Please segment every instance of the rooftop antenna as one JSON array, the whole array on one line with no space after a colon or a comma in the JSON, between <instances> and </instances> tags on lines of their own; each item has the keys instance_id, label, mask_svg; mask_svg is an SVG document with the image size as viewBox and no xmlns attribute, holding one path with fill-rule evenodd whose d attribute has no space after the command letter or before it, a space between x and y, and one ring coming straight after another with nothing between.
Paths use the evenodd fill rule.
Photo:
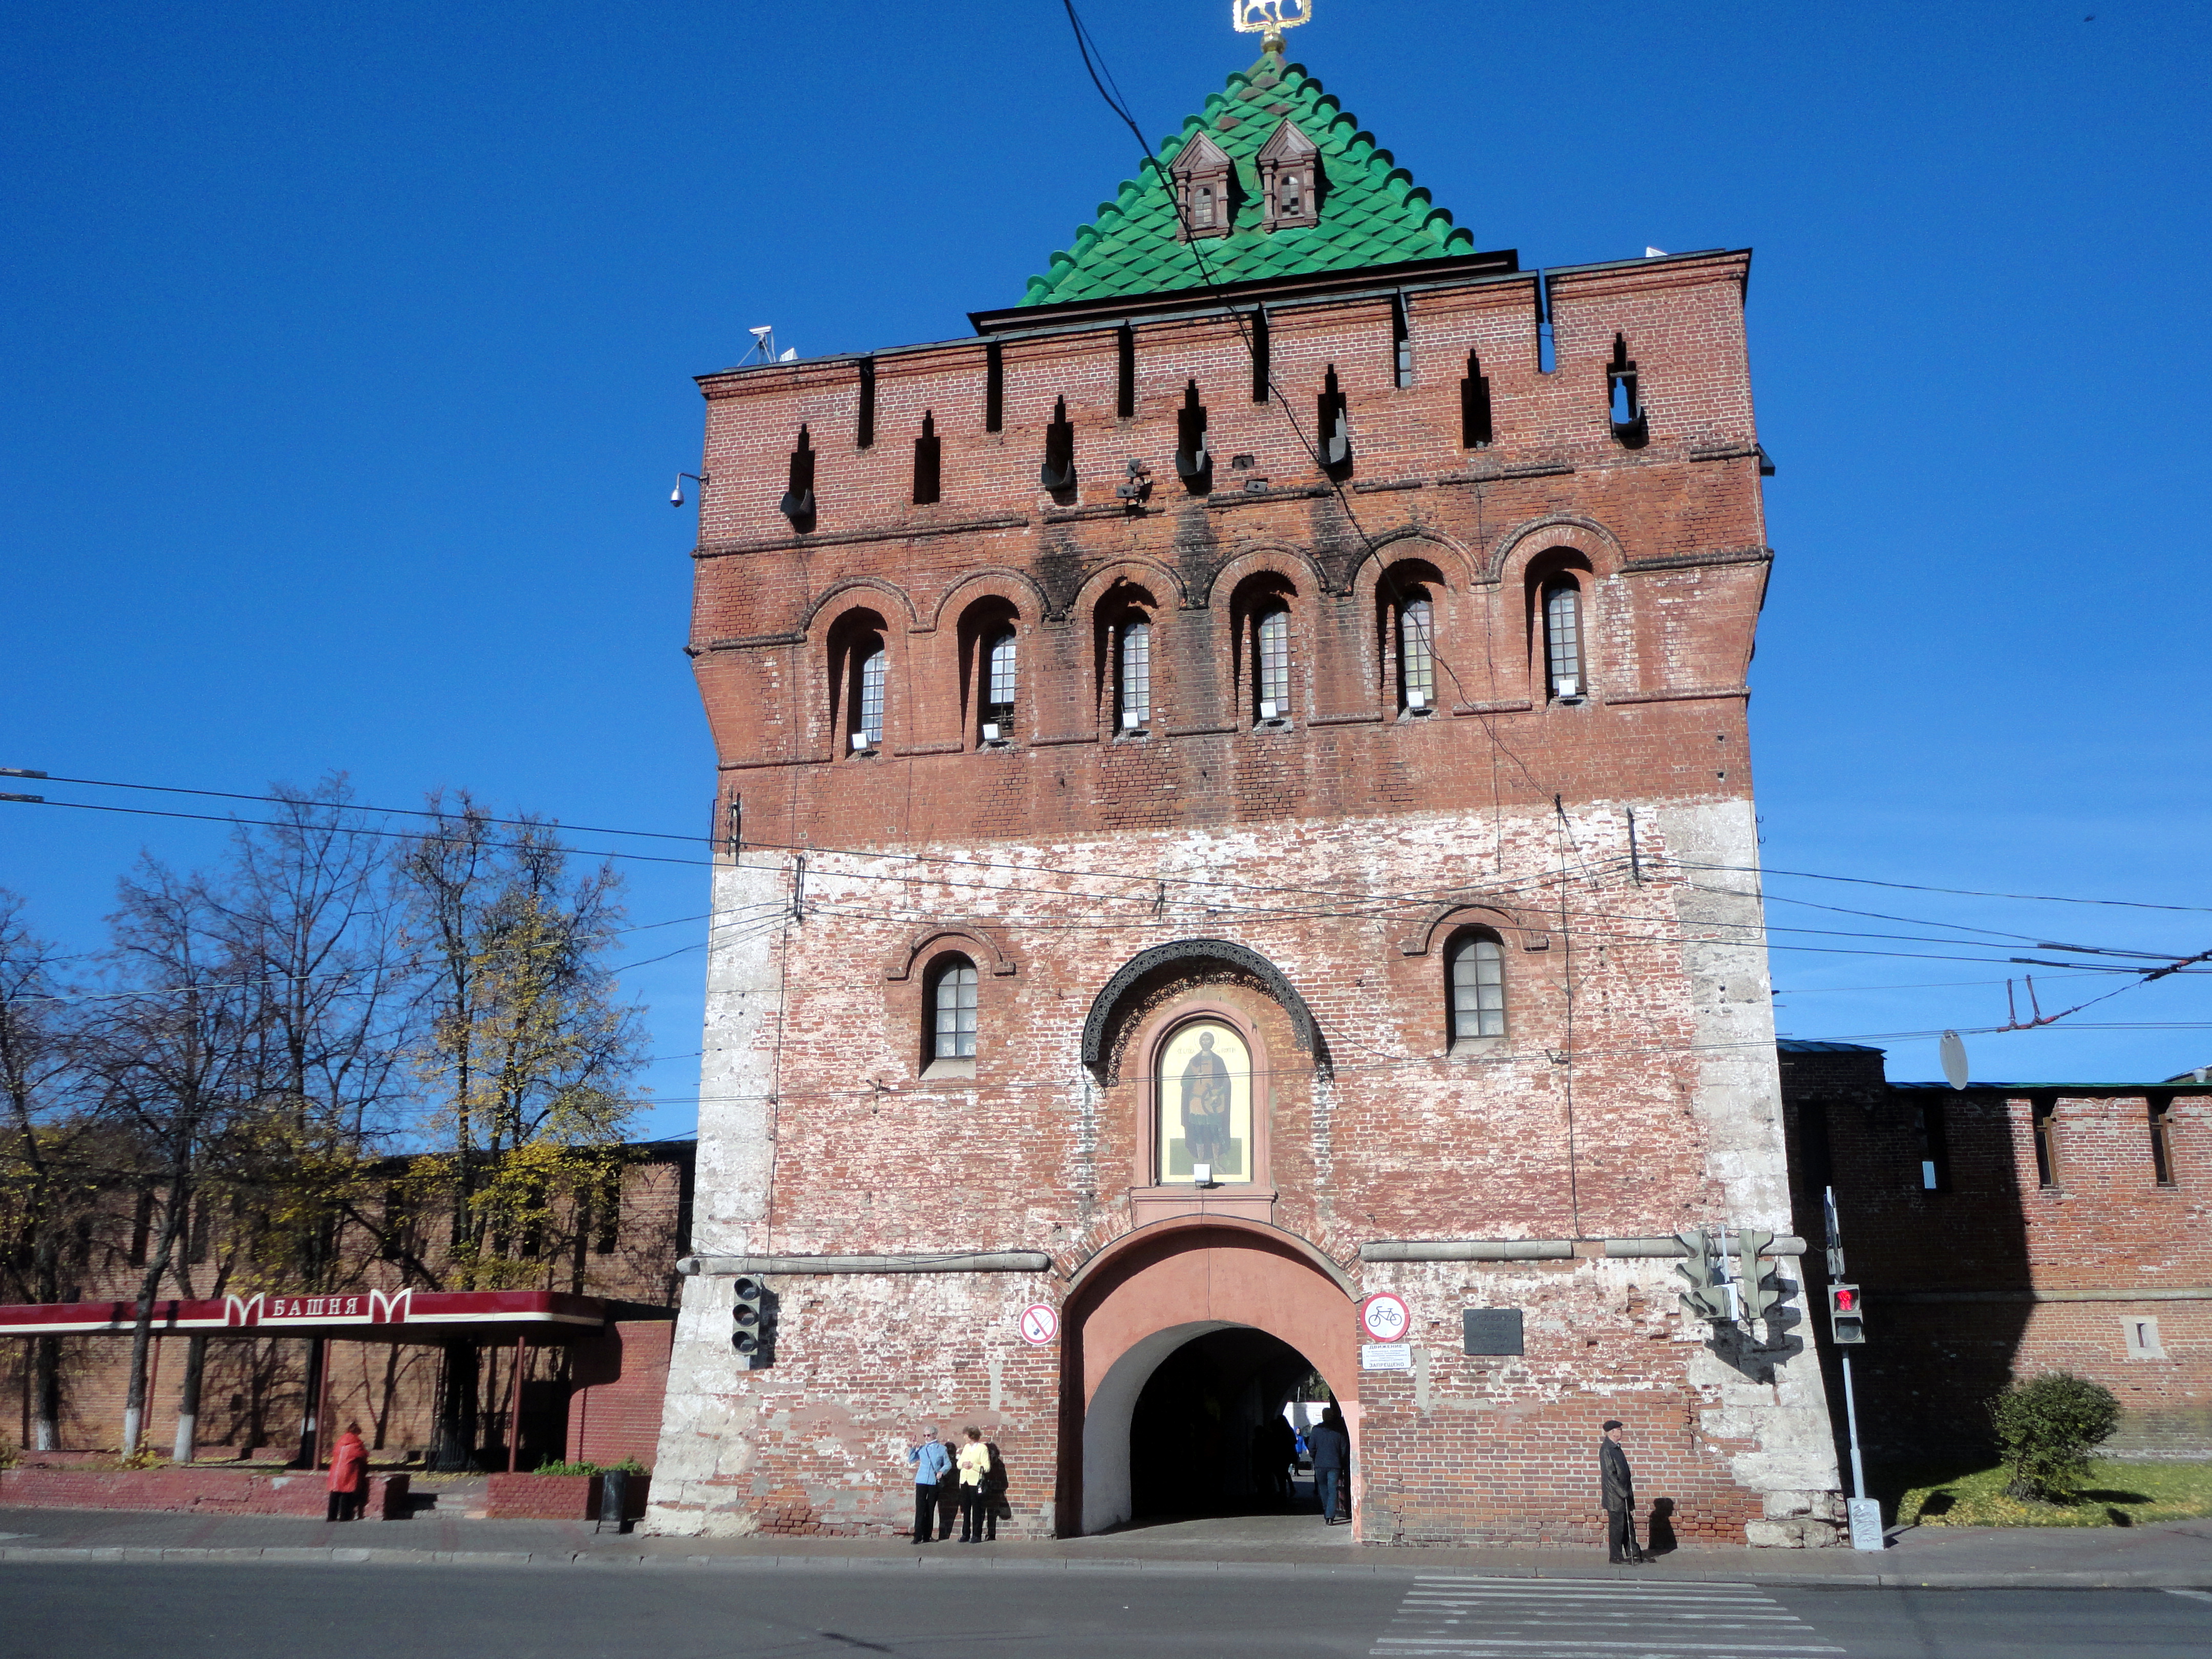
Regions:
<instances>
[{"instance_id":1,"label":"rooftop antenna","mask_svg":"<svg viewBox=\"0 0 2212 1659\"><path fill-rule=\"evenodd\" d=\"M773 325L759 325L748 329L754 343L752 349L744 361L747 365L756 361L762 362L789 362L796 359L795 348L778 352Z\"/></svg>"}]
</instances>

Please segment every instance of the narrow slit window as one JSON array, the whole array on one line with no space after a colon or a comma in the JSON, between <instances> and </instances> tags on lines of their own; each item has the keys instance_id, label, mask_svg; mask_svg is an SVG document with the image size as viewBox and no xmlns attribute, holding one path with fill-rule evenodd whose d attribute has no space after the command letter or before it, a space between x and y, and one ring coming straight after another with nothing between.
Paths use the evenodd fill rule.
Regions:
<instances>
[{"instance_id":1,"label":"narrow slit window","mask_svg":"<svg viewBox=\"0 0 2212 1659\"><path fill-rule=\"evenodd\" d=\"M1057 494L1073 489L1075 483L1074 459L1074 430L1066 413L1064 397L1056 400L1054 418L1046 429L1045 455L1040 475L1042 486L1048 491Z\"/></svg>"},{"instance_id":2,"label":"narrow slit window","mask_svg":"<svg viewBox=\"0 0 2212 1659\"><path fill-rule=\"evenodd\" d=\"M973 1059L976 1051L978 975L975 964L964 958L954 958L938 970L932 982L932 1056L937 1060Z\"/></svg>"},{"instance_id":3,"label":"narrow slit window","mask_svg":"<svg viewBox=\"0 0 2212 1659\"><path fill-rule=\"evenodd\" d=\"M1289 614L1287 607L1279 604L1261 610L1255 617L1254 647L1256 719L1265 721L1287 718L1289 710Z\"/></svg>"},{"instance_id":4,"label":"narrow slit window","mask_svg":"<svg viewBox=\"0 0 2212 1659\"><path fill-rule=\"evenodd\" d=\"M1394 297L1392 310L1393 336L1393 369L1395 386L1401 390L1413 386L1413 355L1408 305L1401 292Z\"/></svg>"},{"instance_id":5,"label":"narrow slit window","mask_svg":"<svg viewBox=\"0 0 2212 1659\"><path fill-rule=\"evenodd\" d=\"M2148 1124L2155 1183L2160 1186L2177 1185L2172 1142L2171 1100L2153 1100L2148 1104Z\"/></svg>"},{"instance_id":6,"label":"narrow slit window","mask_svg":"<svg viewBox=\"0 0 2212 1659\"><path fill-rule=\"evenodd\" d=\"M1545 655L1548 696L1554 701L1577 701L1584 695L1579 586L1570 579L1559 578L1546 585L1542 596Z\"/></svg>"},{"instance_id":7,"label":"narrow slit window","mask_svg":"<svg viewBox=\"0 0 2212 1659\"><path fill-rule=\"evenodd\" d=\"M1942 1103L1934 1101L1919 1106L1917 1124L1920 1187L1925 1192L1942 1193L1952 1190L1945 1119Z\"/></svg>"},{"instance_id":8,"label":"narrow slit window","mask_svg":"<svg viewBox=\"0 0 2212 1659\"><path fill-rule=\"evenodd\" d=\"M1462 447L1469 448L1486 447L1494 441L1490 380L1483 373L1478 356L1471 351L1468 359L1467 374L1462 383Z\"/></svg>"},{"instance_id":9,"label":"narrow slit window","mask_svg":"<svg viewBox=\"0 0 2212 1659\"><path fill-rule=\"evenodd\" d=\"M1264 307L1255 307L1250 324L1250 346L1252 363L1252 402L1264 403L1269 400L1271 380L1271 351L1269 325Z\"/></svg>"},{"instance_id":10,"label":"narrow slit window","mask_svg":"<svg viewBox=\"0 0 2212 1659\"><path fill-rule=\"evenodd\" d=\"M1150 623L1139 617L1124 621L1120 630L1118 695L1118 724L1121 730L1139 730L1150 723L1152 714L1150 677Z\"/></svg>"},{"instance_id":11,"label":"narrow slit window","mask_svg":"<svg viewBox=\"0 0 2212 1659\"><path fill-rule=\"evenodd\" d=\"M856 429L856 447L864 449L871 447L875 441L876 408L876 366L872 358L862 358L859 363L860 392Z\"/></svg>"},{"instance_id":12,"label":"narrow slit window","mask_svg":"<svg viewBox=\"0 0 2212 1659\"><path fill-rule=\"evenodd\" d=\"M1332 363L1326 371L1323 389L1317 400L1317 421L1322 465L1331 472L1339 472L1349 467L1352 459L1348 417L1348 401L1340 388L1337 374Z\"/></svg>"},{"instance_id":13,"label":"narrow slit window","mask_svg":"<svg viewBox=\"0 0 2212 1659\"><path fill-rule=\"evenodd\" d=\"M985 427L987 431L998 432L1003 429L1004 416L1004 388L1005 383L1002 347L1000 342L992 341L986 345Z\"/></svg>"},{"instance_id":14,"label":"narrow slit window","mask_svg":"<svg viewBox=\"0 0 2212 1659\"><path fill-rule=\"evenodd\" d=\"M851 748L856 752L870 751L881 746L884 731L887 655L883 641L878 636L870 634L856 640L851 649L854 660L848 728Z\"/></svg>"},{"instance_id":15,"label":"narrow slit window","mask_svg":"<svg viewBox=\"0 0 2212 1659\"><path fill-rule=\"evenodd\" d=\"M1123 324L1117 331L1117 418L1132 419L1136 415L1136 362L1134 333L1132 325Z\"/></svg>"},{"instance_id":16,"label":"narrow slit window","mask_svg":"<svg viewBox=\"0 0 2212 1659\"><path fill-rule=\"evenodd\" d=\"M1426 593L1416 589L1399 606L1398 649L1401 708L1418 714L1435 707L1435 671L1432 602Z\"/></svg>"},{"instance_id":17,"label":"narrow slit window","mask_svg":"<svg viewBox=\"0 0 2212 1659\"><path fill-rule=\"evenodd\" d=\"M1613 438L1626 447L1640 448L1649 441L1648 416L1641 402L1638 374L1636 362L1628 357L1625 337L1616 334L1613 358L1607 369L1610 426Z\"/></svg>"},{"instance_id":18,"label":"narrow slit window","mask_svg":"<svg viewBox=\"0 0 2212 1659\"><path fill-rule=\"evenodd\" d=\"M937 504L940 499L940 441L935 432L933 412L926 411L921 434L915 441L912 500L915 505Z\"/></svg>"},{"instance_id":19,"label":"narrow slit window","mask_svg":"<svg viewBox=\"0 0 2212 1659\"><path fill-rule=\"evenodd\" d=\"M618 1176L606 1183L592 1211L592 1249L595 1255L611 1255L616 1251L619 1238L622 1204L622 1184Z\"/></svg>"},{"instance_id":20,"label":"narrow slit window","mask_svg":"<svg viewBox=\"0 0 2212 1659\"><path fill-rule=\"evenodd\" d=\"M1449 958L1449 985L1452 1042L1501 1036L1505 1033L1503 957L1498 939L1487 934L1465 934L1454 942Z\"/></svg>"},{"instance_id":21,"label":"narrow slit window","mask_svg":"<svg viewBox=\"0 0 2212 1659\"><path fill-rule=\"evenodd\" d=\"M787 468L787 488L778 507L796 528L803 528L811 524L816 515L815 480L815 452L811 449L808 427L803 423Z\"/></svg>"},{"instance_id":22,"label":"narrow slit window","mask_svg":"<svg viewBox=\"0 0 2212 1659\"><path fill-rule=\"evenodd\" d=\"M2033 1138L2039 1188L2054 1190L2059 1184L2059 1167L2056 1133L2056 1101L2033 1103L2032 1106Z\"/></svg>"},{"instance_id":23,"label":"narrow slit window","mask_svg":"<svg viewBox=\"0 0 2212 1659\"><path fill-rule=\"evenodd\" d=\"M1002 741L1011 729L1015 712L1017 678L1017 635L1012 627L1004 627L988 636L984 655L985 696L982 701L982 738L987 741Z\"/></svg>"},{"instance_id":24,"label":"narrow slit window","mask_svg":"<svg viewBox=\"0 0 2212 1659\"><path fill-rule=\"evenodd\" d=\"M1194 493L1204 493L1211 489L1212 457L1206 445L1207 412L1200 399L1194 379L1188 381L1183 407L1177 411L1178 437L1176 461L1178 477Z\"/></svg>"}]
</instances>

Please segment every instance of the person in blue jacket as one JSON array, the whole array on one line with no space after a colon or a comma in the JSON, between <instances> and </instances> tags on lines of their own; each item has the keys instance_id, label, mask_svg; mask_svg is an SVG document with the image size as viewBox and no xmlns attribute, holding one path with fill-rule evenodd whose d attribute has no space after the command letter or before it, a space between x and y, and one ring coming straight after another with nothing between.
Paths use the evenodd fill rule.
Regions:
<instances>
[{"instance_id":1,"label":"person in blue jacket","mask_svg":"<svg viewBox=\"0 0 2212 1659\"><path fill-rule=\"evenodd\" d=\"M930 1542L933 1534L939 1483L952 1467L952 1458L933 1428L921 1443L908 1449L907 1457L915 1472L915 1501L913 1542L918 1546Z\"/></svg>"}]
</instances>

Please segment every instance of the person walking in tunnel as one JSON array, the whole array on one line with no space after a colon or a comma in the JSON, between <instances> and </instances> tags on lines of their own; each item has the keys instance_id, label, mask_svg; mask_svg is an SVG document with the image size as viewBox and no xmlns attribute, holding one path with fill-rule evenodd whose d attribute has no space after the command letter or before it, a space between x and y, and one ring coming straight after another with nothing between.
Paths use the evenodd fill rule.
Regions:
<instances>
[{"instance_id":1,"label":"person walking in tunnel","mask_svg":"<svg viewBox=\"0 0 2212 1659\"><path fill-rule=\"evenodd\" d=\"M1349 1440L1340 1411L1332 1404L1309 1437L1316 1486L1325 1525L1339 1524L1340 1494L1348 1473Z\"/></svg>"},{"instance_id":2,"label":"person walking in tunnel","mask_svg":"<svg viewBox=\"0 0 2212 1659\"><path fill-rule=\"evenodd\" d=\"M367 1472L368 1454L357 1424L349 1422L332 1449L328 1488L327 1522L359 1520L363 1512L368 1485Z\"/></svg>"},{"instance_id":3,"label":"person walking in tunnel","mask_svg":"<svg viewBox=\"0 0 2212 1659\"><path fill-rule=\"evenodd\" d=\"M937 1509L939 1482L951 1465L951 1457L934 1428L927 1431L924 1440L907 1451L908 1461L915 1471L915 1493L913 1542L917 1545L930 1543Z\"/></svg>"},{"instance_id":4,"label":"person walking in tunnel","mask_svg":"<svg viewBox=\"0 0 2212 1659\"><path fill-rule=\"evenodd\" d=\"M960 1449L957 1458L961 1518L961 1543L983 1542L988 1503L985 1484L990 1471L991 1461L989 1450L982 1442L981 1428L970 1425L964 1431L968 1443Z\"/></svg>"},{"instance_id":5,"label":"person walking in tunnel","mask_svg":"<svg viewBox=\"0 0 2212 1659\"><path fill-rule=\"evenodd\" d=\"M1620 1419L1607 1419L1603 1425L1599 1454L1601 1498L1607 1525L1608 1562L1644 1565L1648 1559L1636 1538L1632 1513L1634 1506L1632 1473L1620 1443L1624 1425Z\"/></svg>"}]
</instances>

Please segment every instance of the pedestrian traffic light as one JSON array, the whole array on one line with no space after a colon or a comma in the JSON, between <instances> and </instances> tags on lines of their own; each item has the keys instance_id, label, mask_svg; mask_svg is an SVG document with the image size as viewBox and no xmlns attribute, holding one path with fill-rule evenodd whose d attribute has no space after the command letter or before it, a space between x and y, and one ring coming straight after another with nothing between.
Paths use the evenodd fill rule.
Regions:
<instances>
[{"instance_id":1,"label":"pedestrian traffic light","mask_svg":"<svg viewBox=\"0 0 2212 1659\"><path fill-rule=\"evenodd\" d=\"M1856 1285L1832 1284L1827 1287L1832 1338L1837 1344L1863 1344L1864 1340L1860 1291Z\"/></svg>"},{"instance_id":2,"label":"pedestrian traffic light","mask_svg":"<svg viewBox=\"0 0 2212 1659\"><path fill-rule=\"evenodd\" d=\"M1769 1286L1759 1260L1760 1253L1773 1243L1772 1233L1746 1229L1739 1234L1741 1269L1738 1283L1741 1316L1747 1324L1769 1317L1773 1309L1784 1299L1784 1291L1779 1285Z\"/></svg>"},{"instance_id":3,"label":"pedestrian traffic light","mask_svg":"<svg viewBox=\"0 0 2212 1659\"><path fill-rule=\"evenodd\" d=\"M1734 1316L1729 1290L1719 1272L1720 1264L1707 1235L1699 1229L1674 1235L1686 1253L1686 1260L1676 1266L1675 1272L1688 1281L1689 1287L1680 1293L1683 1308L1691 1316L1723 1322Z\"/></svg>"},{"instance_id":4,"label":"pedestrian traffic light","mask_svg":"<svg viewBox=\"0 0 2212 1659\"><path fill-rule=\"evenodd\" d=\"M775 1327L774 1297L763 1279L743 1274L733 1280L732 1345L744 1368L750 1370L763 1368L772 1362Z\"/></svg>"}]
</instances>

